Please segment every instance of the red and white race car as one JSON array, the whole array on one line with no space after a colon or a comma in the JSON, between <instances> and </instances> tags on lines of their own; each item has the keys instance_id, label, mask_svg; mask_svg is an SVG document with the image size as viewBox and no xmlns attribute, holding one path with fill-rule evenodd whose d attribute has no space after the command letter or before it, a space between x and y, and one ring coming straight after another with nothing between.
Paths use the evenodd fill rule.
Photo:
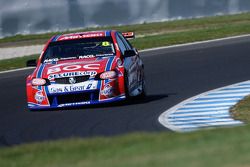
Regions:
<instances>
[{"instance_id":1,"label":"red and white race car","mask_svg":"<svg viewBox=\"0 0 250 167\"><path fill-rule=\"evenodd\" d=\"M145 95L144 67L141 59L136 49L131 46L127 39L130 38L134 38L134 32L122 33L115 31L96 31L94 32L82 32L70 34L58 35L53 36L47 43L38 60L30 60L27 62L27 66L36 66L36 67L33 73L27 77L26 84L28 109L33 110L79 106L118 101L134 96L141 96Z\"/></svg>"}]
</instances>

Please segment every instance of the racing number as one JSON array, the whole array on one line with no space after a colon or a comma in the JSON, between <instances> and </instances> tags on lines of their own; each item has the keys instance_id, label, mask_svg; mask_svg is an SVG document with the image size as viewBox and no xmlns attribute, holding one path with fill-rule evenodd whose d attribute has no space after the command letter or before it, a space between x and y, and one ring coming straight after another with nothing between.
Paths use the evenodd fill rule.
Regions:
<instances>
[{"instance_id":1,"label":"racing number","mask_svg":"<svg viewBox=\"0 0 250 167\"><path fill-rule=\"evenodd\" d=\"M102 42L102 46L110 46L110 43L106 41L104 42Z\"/></svg>"}]
</instances>

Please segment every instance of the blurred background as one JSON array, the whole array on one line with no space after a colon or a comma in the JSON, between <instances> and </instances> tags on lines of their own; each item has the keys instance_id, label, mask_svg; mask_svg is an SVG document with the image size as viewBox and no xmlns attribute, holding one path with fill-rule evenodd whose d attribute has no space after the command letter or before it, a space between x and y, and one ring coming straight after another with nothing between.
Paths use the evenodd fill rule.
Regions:
<instances>
[{"instance_id":1,"label":"blurred background","mask_svg":"<svg viewBox=\"0 0 250 167\"><path fill-rule=\"evenodd\" d=\"M238 13L250 10L250 0L52 0L0 0L0 38L7 36L18 34L22 34L39 33L51 31L61 31L70 29L74 29L86 27L113 25L118 25L142 23L187 18Z\"/></svg>"}]
</instances>

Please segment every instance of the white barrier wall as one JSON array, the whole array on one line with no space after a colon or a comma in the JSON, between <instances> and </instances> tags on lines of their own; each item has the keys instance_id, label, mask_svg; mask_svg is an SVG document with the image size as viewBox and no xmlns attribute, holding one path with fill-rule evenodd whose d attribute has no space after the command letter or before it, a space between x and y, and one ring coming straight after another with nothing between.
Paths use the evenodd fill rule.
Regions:
<instances>
[{"instance_id":1,"label":"white barrier wall","mask_svg":"<svg viewBox=\"0 0 250 167\"><path fill-rule=\"evenodd\" d=\"M49 31L56 31L74 28L78 28L102 25L109 25L132 24L137 23L159 21L164 20L195 17L206 16L221 14L228 14L237 13L250 10L250 0L0 0L0 37L2 37L19 33L23 34L44 32Z\"/></svg>"}]
</instances>

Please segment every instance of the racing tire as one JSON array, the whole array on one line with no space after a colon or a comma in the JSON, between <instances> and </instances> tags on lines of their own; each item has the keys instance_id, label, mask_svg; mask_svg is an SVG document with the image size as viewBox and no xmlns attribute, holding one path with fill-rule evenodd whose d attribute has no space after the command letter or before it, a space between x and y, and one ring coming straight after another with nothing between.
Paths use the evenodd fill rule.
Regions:
<instances>
[{"instance_id":1,"label":"racing tire","mask_svg":"<svg viewBox=\"0 0 250 167\"><path fill-rule=\"evenodd\" d=\"M146 83L144 75L143 74L143 78L141 82L142 86L142 90L140 94L138 96L139 99L141 99L145 98L147 94L146 91Z\"/></svg>"},{"instance_id":2,"label":"racing tire","mask_svg":"<svg viewBox=\"0 0 250 167\"><path fill-rule=\"evenodd\" d=\"M127 100L131 99L131 97L129 93L128 83L128 79L127 72L125 72L124 75L124 83L125 91L125 95Z\"/></svg>"}]
</instances>

